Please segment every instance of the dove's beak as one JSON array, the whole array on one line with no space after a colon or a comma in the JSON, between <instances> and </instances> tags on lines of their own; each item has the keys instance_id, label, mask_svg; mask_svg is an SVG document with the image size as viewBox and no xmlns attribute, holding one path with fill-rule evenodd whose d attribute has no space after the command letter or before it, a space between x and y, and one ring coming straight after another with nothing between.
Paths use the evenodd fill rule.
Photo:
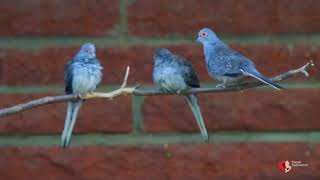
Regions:
<instances>
[{"instance_id":1,"label":"dove's beak","mask_svg":"<svg viewBox=\"0 0 320 180\"><path fill-rule=\"evenodd\" d=\"M201 38L199 37L197 37L196 42L199 43L201 42Z\"/></svg>"}]
</instances>

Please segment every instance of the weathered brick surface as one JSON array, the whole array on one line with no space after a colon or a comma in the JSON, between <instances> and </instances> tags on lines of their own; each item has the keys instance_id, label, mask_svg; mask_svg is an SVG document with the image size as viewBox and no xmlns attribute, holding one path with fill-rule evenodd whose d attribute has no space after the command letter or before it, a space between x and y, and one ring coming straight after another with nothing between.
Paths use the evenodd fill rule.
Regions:
<instances>
[{"instance_id":1,"label":"weathered brick surface","mask_svg":"<svg viewBox=\"0 0 320 180\"><path fill-rule=\"evenodd\" d=\"M63 84L63 73L64 65L77 51L79 47L67 48L50 47L52 48L44 48L36 50L6 49L2 49L0 55L0 62L2 62L3 69L0 78L2 77L3 84L10 85L34 85L57 84ZM320 79L320 72L315 69L319 69L320 59L320 52L319 47L313 47L305 45L296 45L292 47L288 47L283 45L239 45L233 44L234 48L250 58L256 63L257 67L260 71L268 76L276 75L294 68L300 67L311 59L315 61L316 67L311 70L311 75L309 79ZM127 65L131 65L131 73L129 79L130 83L152 83L152 75L154 47L140 46L127 47L115 47L106 49L100 48L97 49L97 56L101 61L104 67L104 72L103 83L108 84L118 84L122 82L125 69ZM213 81L208 75L202 53L202 47L199 45L178 45L176 46L167 46L172 52L177 53L187 58L192 62L201 81L204 82ZM302 75L296 78L305 79Z\"/></svg>"},{"instance_id":2,"label":"weathered brick surface","mask_svg":"<svg viewBox=\"0 0 320 180\"><path fill-rule=\"evenodd\" d=\"M63 72L65 63L75 55L79 48L57 48L53 47L51 48L40 49L39 51L17 50L12 49L2 51L0 58L3 62L3 83L9 85L34 85L57 84L63 84ZM147 79L151 83L152 57L152 49L148 49L149 56L144 57L145 51L142 47L134 47L129 49L123 48L97 49L97 56L104 67L103 74L104 72L103 83L108 84L121 84L123 79L127 65L130 65L131 71L129 81L131 83L138 81L143 82Z\"/></svg>"},{"instance_id":3,"label":"weathered brick surface","mask_svg":"<svg viewBox=\"0 0 320 180\"><path fill-rule=\"evenodd\" d=\"M319 118L319 113L316 107L320 107L320 90L281 91L256 91L250 91L230 93L210 94L202 94L197 96L200 104L203 116L208 130L212 131L235 130L261 131L276 130L313 130L320 129ZM182 97L172 96L155 97L146 97L143 108L144 118L144 127L146 132L198 132L199 130L194 117L189 107L184 101Z\"/></svg>"},{"instance_id":4,"label":"weathered brick surface","mask_svg":"<svg viewBox=\"0 0 320 180\"><path fill-rule=\"evenodd\" d=\"M80 110L74 132L77 133L100 132L114 133L123 132L129 132L131 129L131 106L130 95L125 97L119 97L111 101L110 100L102 99L90 101L86 101ZM18 114L0 118L0 134L30 134L28 133L37 134L42 133L46 134L51 133L60 133L63 129L66 112L66 104L62 103L58 104L53 104L29 110ZM0 108L6 107L45 96L45 94L39 94L35 95L0 95Z\"/></svg>"},{"instance_id":5,"label":"weathered brick surface","mask_svg":"<svg viewBox=\"0 0 320 180\"><path fill-rule=\"evenodd\" d=\"M3 62L1 61L3 61L0 57L0 83L3 84L3 72L2 74L3 68L2 70L3 66L2 68L3 65Z\"/></svg>"},{"instance_id":6,"label":"weathered brick surface","mask_svg":"<svg viewBox=\"0 0 320 180\"><path fill-rule=\"evenodd\" d=\"M320 145L296 144L292 143L290 144L211 144L193 145L145 146L102 146L80 147L67 149L53 148L1 148L0 165L0 174L3 179L17 180L24 179L42 180L43 179L58 179L62 180L77 179L112 179L119 180L130 179L135 180L148 179L161 180L165 179L186 180L202 179L206 180L219 179L245 179L249 180L288 179L298 180L303 179L315 180L320 178ZM286 174L280 171L277 165L281 160L293 160L300 161L309 165L308 167L294 167L290 172Z\"/></svg>"},{"instance_id":7,"label":"weathered brick surface","mask_svg":"<svg viewBox=\"0 0 320 180\"><path fill-rule=\"evenodd\" d=\"M320 1L308 0L304 1L296 0L287 0L281 1L267 0L262 3L260 1L252 0L236 1L238 0L173 0L156 0L152 1L146 0L132 1L128 6L129 33L132 35L145 36L157 36L178 34L179 35L196 35L199 30L203 27L209 27L214 28L218 33L249 34L274 33L307 33L320 31L320 26L317 22L319 21L320 13L319 9L320 5Z\"/></svg>"},{"instance_id":8,"label":"weathered brick surface","mask_svg":"<svg viewBox=\"0 0 320 180\"><path fill-rule=\"evenodd\" d=\"M89 36L110 35L115 31L114 27L118 24L119 18L118 0L110 0L112 1L104 0L97 1L85 0L70 0L66 1L62 0L21 0L17 1L5 0L0 2L0 23L1 21L0 32L0 36L9 36L22 35L26 36L33 35L50 35L48 36L70 35L74 36L79 35Z\"/></svg>"},{"instance_id":9,"label":"weathered brick surface","mask_svg":"<svg viewBox=\"0 0 320 180\"><path fill-rule=\"evenodd\" d=\"M141 36L157 36L177 34L182 35L195 35L200 28L206 26L214 27L218 32L239 34L266 33L294 33L301 32L305 33L319 32L320 26L316 23L319 19L320 14L318 10L320 4L318 1L310 0L305 1L293 0L278 1L268 0L263 3L253 0L247 0L239 2L235 0L227 0L223 1L219 0L203 0L199 1L195 0L188 0L184 1L178 0L173 1L165 0L147 1L149 0L140 0L127 3L129 34ZM45 1L39 0L33 0L29 1L25 0L13 1L6 0L0 2L0 20L3 24L0 28L0 36L31 35L47 35L51 36L62 35L74 35L89 36L110 35L116 32L119 22L119 1L115 0L109 1L105 0L97 1L83 0L79 1L73 0L66 1L58 0Z\"/></svg>"}]
</instances>

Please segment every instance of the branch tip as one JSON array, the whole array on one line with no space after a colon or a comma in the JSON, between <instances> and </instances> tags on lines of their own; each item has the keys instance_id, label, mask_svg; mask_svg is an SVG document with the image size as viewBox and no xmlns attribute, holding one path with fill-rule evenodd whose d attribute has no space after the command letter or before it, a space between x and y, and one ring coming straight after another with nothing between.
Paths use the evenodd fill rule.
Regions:
<instances>
[{"instance_id":1,"label":"branch tip","mask_svg":"<svg viewBox=\"0 0 320 180\"><path fill-rule=\"evenodd\" d=\"M130 72L130 66L127 66L125 76L122 84L120 88L124 88L127 84L128 77Z\"/></svg>"},{"instance_id":2,"label":"branch tip","mask_svg":"<svg viewBox=\"0 0 320 180\"><path fill-rule=\"evenodd\" d=\"M307 69L310 67L314 67L315 65L313 61L314 60L310 60L309 62L297 70L302 73L307 77L309 77L309 72L308 74Z\"/></svg>"}]
</instances>

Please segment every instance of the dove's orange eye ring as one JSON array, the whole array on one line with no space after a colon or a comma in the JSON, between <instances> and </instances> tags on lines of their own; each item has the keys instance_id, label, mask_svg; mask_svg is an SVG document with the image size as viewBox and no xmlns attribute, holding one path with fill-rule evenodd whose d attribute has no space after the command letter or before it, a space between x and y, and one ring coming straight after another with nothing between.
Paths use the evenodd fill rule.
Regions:
<instances>
[{"instance_id":1,"label":"dove's orange eye ring","mask_svg":"<svg viewBox=\"0 0 320 180\"><path fill-rule=\"evenodd\" d=\"M201 35L203 37L207 37L208 33L206 32L202 32Z\"/></svg>"}]
</instances>

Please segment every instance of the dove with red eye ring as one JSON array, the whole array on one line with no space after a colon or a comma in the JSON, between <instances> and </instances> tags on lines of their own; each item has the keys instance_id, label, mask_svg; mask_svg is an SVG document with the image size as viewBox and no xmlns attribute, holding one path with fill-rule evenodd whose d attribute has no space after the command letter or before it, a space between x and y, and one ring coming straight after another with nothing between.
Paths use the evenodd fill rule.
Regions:
<instances>
[{"instance_id":1,"label":"dove with red eye ring","mask_svg":"<svg viewBox=\"0 0 320 180\"><path fill-rule=\"evenodd\" d=\"M204 28L199 31L197 41L202 43L204 52L206 65L209 75L219 81L222 81L222 84L218 84L217 87L223 88L227 85L231 83L236 83L245 76L250 76L278 90L284 89L283 87L273 82L259 72L256 68L254 63L249 59L237 52L232 49L226 44L218 38L214 31L208 28Z\"/></svg>"},{"instance_id":2,"label":"dove with red eye ring","mask_svg":"<svg viewBox=\"0 0 320 180\"><path fill-rule=\"evenodd\" d=\"M95 46L90 43L86 43L82 45L82 46L79 52L75 55L73 59L68 62L65 67L65 74L64 78L65 82L65 90L66 94L77 94L80 98L88 94L93 92L96 88L96 86L100 83L102 76L102 67L99 61L96 57L95 50ZM68 147L70 143L71 139L72 132L74 128L76 121L78 112L80 108L84 101L83 99L68 102L67 109L67 113L64 126L63 132L61 138L61 147Z\"/></svg>"}]
</instances>

